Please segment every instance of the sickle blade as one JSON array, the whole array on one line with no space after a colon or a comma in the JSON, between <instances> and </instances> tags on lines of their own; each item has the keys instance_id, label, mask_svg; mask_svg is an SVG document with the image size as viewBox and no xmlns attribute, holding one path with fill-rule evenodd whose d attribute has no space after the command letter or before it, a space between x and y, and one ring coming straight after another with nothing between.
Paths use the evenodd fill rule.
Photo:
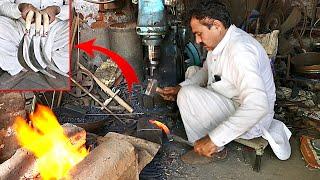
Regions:
<instances>
[{"instance_id":1,"label":"sickle blade","mask_svg":"<svg viewBox=\"0 0 320 180\"><path fill-rule=\"evenodd\" d=\"M34 72L38 72L39 70L32 64L29 54L29 46L31 45L30 42L30 36L29 38L28 33L24 38L23 50L23 54L25 61L25 62Z\"/></svg>"},{"instance_id":2,"label":"sickle blade","mask_svg":"<svg viewBox=\"0 0 320 180\"><path fill-rule=\"evenodd\" d=\"M50 61L46 53L45 52L43 45L43 42L40 43L40 48L41 56L44 61L44 62L47 66L49 68L57 73L66 77L69 77L69 75L65 73L56 67L52 61Z\"/></svg>"},{"instance_id":3,"label":"sickle blade","mask_svg":"<svg viewBox=\"0 0 320 180\"><path fill-rule=\"evenodd\" d=\"M25 27L26 25L25 33L19 45L18 50L18 59L20 64L25 68L29 70L31 70L35 72L38 72L38 70L31 64L28 53L28 48L30 40L29 35L31 27L31 23L32 19L34 16L34 11L30 10L27 15L26 20Z\"/></svg>"},{"instance_id":4,"label":"sickle blade","mask_svg":"<svg viewBox=\"0 0 320 180\"><path fill-rule=\"evenodd\" d=\"M32 37L32 38L28 52L29 52L30 61L35 68L36 68L42 73L50 77L55 78L56 78L56 77L48 72L43 68L42 67L38 62L38 61L35 56L34 49L34 38L35 36Z\"/></svg>"},{"instance_id":5,"label":"sickle blade","mask_svg":"<svg viewBox=\"0 0 320 180\"><path fill-rule=\"evenodd\" d=\"M40 45L39 43L40 54L43 61L47 66L50 69L61 75L66 76L64 77L69 77L69 75L60 70L48 57L44 49L45 49L44 47L46 38L45 37L47 36L49 28L49 17L47 13L43 13L43 37L40 38Z\"/></svg>"},{"instance_id":6,"label":"sickle blade","mask_svg":"<svg viewBox=\"0 0 320 180\"><path fill-rule=\"evenodd\" d=\"M36 59L43 69L45 69L47 66L45 62L44 62L40 52L40 38L42 37L38 36L35 36L33 39L34 45L32 46L36 47L32 50L34 50L34 54Z\"/></svg>"},{"instance_id":7,"label":"sickle blade","mask_svg":"<svg viewBox=\"0 0 320 180\"><path fill-rule=\"evenodd\" d=\"M24 58L23 54L23 50L24 40L26 35L25 33L21 40L18 47L18 56L17 54L18 60L21 66L25 69L29 71L33 71L32 70L27 64Z\"/></svg>"}]
</instances>

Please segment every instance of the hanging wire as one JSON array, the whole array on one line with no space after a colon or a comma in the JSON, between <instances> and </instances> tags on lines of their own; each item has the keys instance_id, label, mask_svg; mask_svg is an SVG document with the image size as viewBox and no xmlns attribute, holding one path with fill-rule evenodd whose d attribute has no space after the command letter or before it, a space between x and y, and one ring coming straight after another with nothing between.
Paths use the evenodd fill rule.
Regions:
<instances>
[{"instance_id":1,"label":"hanging wire","mask_svg":"<svg viewBox=\"0 0 320 180\"><path fill-rule=\"evenodd\" d=\"M302 29L299 35L300 37L301 38L302 38L306 30L307 24L307 9L305 5L302 0L299 0L295 2L299 3L301 8L302 8L303 14L303 22Z\"/></svg>"},{"instance_id":2,"label":"hanging wire","mask_svg":"<svg viewBox=\"0 0 320 180\"><path fill-rule=\"evenodd\" d=\"M309 38L310 38L313 43L314 41L312 37L312 32L316 26L317 24L320 20L320 17L312 26L312 27L309 34Z\"/></svg>"},{"instance_id":3,"label":"hanging wire","mask_svg":"<svg viewBox=\"0 0 320 180\"><path fill-rule=\"evenodd\" d=\"M77 14L77 17L76 17L78 21L76 22L79 22L75 24L78 26L74 28L77 28L77 42L79 45L80 39L80 23L79 18L80 20L79 11ZM80 48L77 48L77 57L76 68L78 71L79 66L78 68L78 64L80 61L79 62L80 58Z\"/></svg>"}]
</instances>

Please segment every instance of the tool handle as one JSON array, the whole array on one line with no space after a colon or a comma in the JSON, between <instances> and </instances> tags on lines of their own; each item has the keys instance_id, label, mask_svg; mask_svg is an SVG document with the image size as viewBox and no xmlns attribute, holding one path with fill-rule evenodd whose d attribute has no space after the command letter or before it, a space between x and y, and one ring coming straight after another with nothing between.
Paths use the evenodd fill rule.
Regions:
<instances>
[{"instance_id":1,"label":"tool handle","mask_svg":"<svg viewBox=\"0 0 320 180\"><path fill-rule=\"evenodd\" d=\"M47 13L45 11L43 14L43 27L44 33L43 31L43 36L47 36L48 35L49 25L49 17Z\"/></svg>"},{"instance_id":2,"label":"tool handle","mask_svg":"<svg viewBox=\"0 0 320 180\"><path fill-rule=\"evenodd\" d=\"M80 68L81 69L86 71L95 81L102 90L112 97L114 97L115 100L123 107L129 112L131 113L133 112L133 108L130 106L122 99L117 95L108 87L100 80L95 76L87 69L81 64L79 62L78 64Z\"/></svg>"},{"instance_id":3,"label":"tool handle","mask_svg":"<svg viewBox=\"0 0 320 180\"><path fill-rule=\"evenodd\" d=\"M35 27L36 35L39 36L40 36L40 32L41 26L42 16L40 12L38 10L36 13L35 23Z\"/></svg>"},{"instance_id":4,"label":"tool handle","mask_svg":"<svg viewBox=\"0 0 320 180\"><path fill-rule=\"evenodd\" d=\"M119 89L118 89L113 96L112 96L106 100L105 99L104 105L106 106L110 105L109 104L120 91Z\"/></svg>"},{"instance_id":5,"label":"tool handle","mask_svg":"<svg viewBox=\"0 0 320 180\"><path fill-rule=\"evenodd\" d=\"M182 143L188 145L192 147L194 146L194 144L190 142L189 141L184 139L181 137L174 134L167 134L167 136L169 140L170 141L174 141L180 143Z\"/></svg>"},{"instance_id":6,"label":"tool handle","mask_svg":"<svg viewBox=\"0 0 320 180\"><path fill-rule=\"evenodd\" d=\"M31 22L33 18L34 14L34 11L30 10L27 15L26 18L26 33L28 34L30 31L31 26Z\"/></svg>"}]
</instances>

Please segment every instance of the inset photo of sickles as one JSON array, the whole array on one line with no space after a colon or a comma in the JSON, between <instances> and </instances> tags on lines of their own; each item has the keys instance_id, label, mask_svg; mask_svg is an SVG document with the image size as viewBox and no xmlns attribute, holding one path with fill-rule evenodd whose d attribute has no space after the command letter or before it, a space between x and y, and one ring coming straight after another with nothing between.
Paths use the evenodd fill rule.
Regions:
<instances>
[{"instance_id":1,"label":"inset photo of sickles","mask_svg":"<svg viewBox=\"0 0 320 180\"><path fill-rule=\"evenodd\" d=\"M69 0L1 0L0 3L0 91L21 90L25 91L62 90L70 90L70 85L69 74L70 70L69 41L69 23L70 5Z\"/></svg>"}]
</instances>

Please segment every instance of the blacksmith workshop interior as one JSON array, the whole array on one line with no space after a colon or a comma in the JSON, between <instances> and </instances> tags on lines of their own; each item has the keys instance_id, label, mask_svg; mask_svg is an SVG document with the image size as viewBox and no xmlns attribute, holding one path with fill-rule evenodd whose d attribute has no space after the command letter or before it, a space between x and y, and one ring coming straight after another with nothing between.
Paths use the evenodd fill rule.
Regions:
<instances>
[{"instance_id":1,"label":"blacksmith workshop interior","mask_svg":"<svg viewBox=\"0 0 320 180\"><path fill-rule=\"evenodd\" d=\"M63 179L92 180L131 180L226 179L320 180L320 0L123 0L0 0L0 76L0 180Z\"/></svg>"}]
</instances>

